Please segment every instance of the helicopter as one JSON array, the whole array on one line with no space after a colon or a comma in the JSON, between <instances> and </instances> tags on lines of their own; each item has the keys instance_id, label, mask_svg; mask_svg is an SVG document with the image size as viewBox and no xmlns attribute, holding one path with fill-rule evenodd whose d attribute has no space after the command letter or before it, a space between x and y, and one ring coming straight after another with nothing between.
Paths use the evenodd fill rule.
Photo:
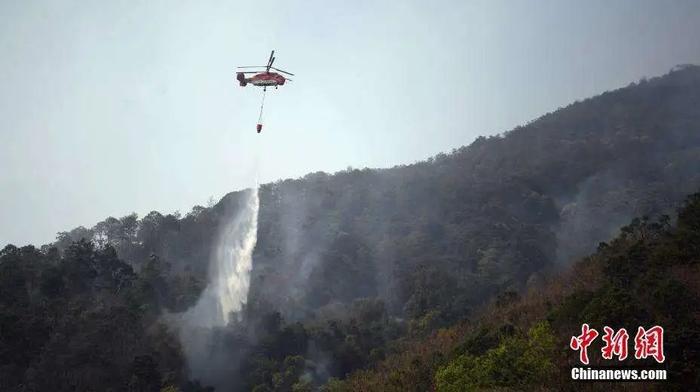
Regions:
<instances>
[{"instance_id":1,"label":"helicopter","mask_svg":"<svg viewBox=\"0 0 700 392\"><path fill-rule=\"evenodd\" d=\"M284 85L286 81L292 81L279 73L294 76L294 74L288 72L274 67L272 65L275 59L274 55L275 51L272 49L267 65L263 66L246 66L236 67L239 69L256 68L265 69L264 71L260 70L256 71L238 71L237 76L240 86L244 87L249 83L253 85L263 87L264 92L268 86L273 86L277 89L280 86ZM251 77L246 78L246 74L256 74ZM281 73L274 72L270 72L271 69Z\"/></svg>"},{"instance_id":2,"label":"helicopter","mask_svg":"<svg viewBox=\"0 0 700 392\"><path fill-rule=\"evenodd\" d=\"M249 83L256 86L263 87L263 93L258 122L256 127L257 133L260 133L262 129L262 116L266 90L268 86L274 86L276 90L278 87L283 85L288 81L293 81L279 73L294 76L294 74L288 72L274 67L272 65L275 59L274 55L275 51L272 50L266 66L245 66L237 67L238 69L259 68L259 70L253 71L237 71L237 79L239 82L240 86L245 87ZM246 74L255 74L251 77L246 77ZM271 69L281 73L270 72Z\"/></svg>"}]
</instances>

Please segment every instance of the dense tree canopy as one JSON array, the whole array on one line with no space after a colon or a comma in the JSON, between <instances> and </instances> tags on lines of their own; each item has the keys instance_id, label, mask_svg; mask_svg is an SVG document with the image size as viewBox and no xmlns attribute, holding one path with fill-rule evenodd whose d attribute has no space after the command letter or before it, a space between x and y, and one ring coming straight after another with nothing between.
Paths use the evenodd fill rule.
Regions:
<instances>
[{"instance_id":1,"label":"dense tree canopy","mask_svg":"<svg viewBox=\"0 0 700 392\"><path fill-rule=\"evenodd\" d=\"M632 334L629 344L632 351L634 332L638 326L660 325L665 327L664 342L665 364L659 365L652 358L636 360L631 353L624 362L604 360L599 353L603 345L601 337L589 347L591 365L618 366L668 370L668 381L653 383L586 383L587 390L687 390L700 383L700 350L696 344L700 339L700 318L696 310L700 304L700 259L695 251L700 241L700 192L690 196L678 215L677 226L670 225L668 217L636 219L622 229L620 235L608 243L601 243L596 253L577 262L570 271L551 278L549 282L520 296L516 294L503 296L486 307L477 320L440 330L426 338L409 340L395 353L379 364L376 369L356 372L345 381L334 381L326 385L327 391L464 391L489 389L510 390L580 390L584 384L573 382L570 377L570 366L578 361L578 353L568 349L569 340L580 332L583 321L602 331L603 326L625 327Z\"/></svg>"}]
</instances>

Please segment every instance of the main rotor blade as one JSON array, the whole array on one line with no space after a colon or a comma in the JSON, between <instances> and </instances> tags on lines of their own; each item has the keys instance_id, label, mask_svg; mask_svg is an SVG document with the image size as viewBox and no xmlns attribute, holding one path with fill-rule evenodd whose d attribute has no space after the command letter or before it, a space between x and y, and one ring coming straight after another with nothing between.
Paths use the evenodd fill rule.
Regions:
<instances>
[{"instance_id":1,"label":"main rotor blade","mask_svg":"<svg viewBox=\"0 0 700 392\"><path fill-rule=\"evenodd\" d=\"M276 51L272 50L268 61L268 65L270 65L274 59L274 52Z\"/></svg>"},{"instance_id":2,"label":"main rotor blade","mask_svg":"<svg viewBox=\"0 0 700 392\"><path fill-rule=\"evenodd\" d=\"M270 68L283 73L293 76L295 76L295 75L291 73L274 67L270 67Z\"/></svg>"},{"instance_id":3,"label":"main rotor blade","mask_svg":"<svg viewBox=\"0 0 700 392\"><path fill-rule=\"evenodd\" d=\"M238 66L240 67L236 67L239 68L267 68L267 66Z\"/></svg>"}]
</instances>

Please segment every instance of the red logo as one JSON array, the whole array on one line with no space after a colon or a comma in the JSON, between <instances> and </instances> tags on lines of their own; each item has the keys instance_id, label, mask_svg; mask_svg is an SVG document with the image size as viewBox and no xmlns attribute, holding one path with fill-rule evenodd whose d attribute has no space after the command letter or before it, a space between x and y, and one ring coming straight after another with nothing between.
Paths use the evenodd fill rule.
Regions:
<instances>
[{"instance_id":1,"label":"red logo","mask_svg":"<svg viewBox=\"0 0 700 392\"><path fill-rule=\"evenodd\" d=\"M589 362L587 350L591 343L596 339L599 334L595 329L589 329L589 325L584 323L582 326L582 331L581 335L572 337L570 343L570 348L574 350L579 350L580 360L583 364L588 364Z\"/></svg>"},{"instance_id":2,"label":"red logo","mask_svg":"<svg viewBox=\"0 0 700 392\"><path fill-rule=\"evenodd\" d=\"M611 328L605 325L604 329L605 333L602 337L606 345L602 349L602 355L604 359L612 359L613 355L617 356L619 361L622 361L626 359L628 354L628 340L629 336L625 328L620 329L616 332Z\"/></svg>"},{"instance_id":3,"label":"red logo","mask_svg":"<svg viewBox=\"0 0 700 392\"><path fill-rule=\"evenodd\" d=\"M657 325L647 330L640 326L635 337L635 359L644 359L650 356L654 358L658 363L662 363L666 360L663 351L663 335L664 331L663 328Z\"/></svg>"},{"instance_id":4,"label":"red logo","mask_svg":"<svg viewBox=\"0 0 700 392\"><path fill-rule=\"evenodd\" d=\"M649 357L653 358L659 363L663 363L665 359L663 348L663 337L664 331L662 327L658 325L648 329L639 325L634 341L635 359L645 359ZM615 355L619 362L626 359L628 355L628 345L629 335L625 328L621 328L617 331L605 325L602 338L605 344L601 349L602 357L607 360L611 360ZM589 364L588 348L591 344L599 335L597 330L590 328L588 324L584 323L581 327L581 334L577 336L572 336L570 342L570 348L579 352L580 363Z\"/></svg>"}]
</instances>

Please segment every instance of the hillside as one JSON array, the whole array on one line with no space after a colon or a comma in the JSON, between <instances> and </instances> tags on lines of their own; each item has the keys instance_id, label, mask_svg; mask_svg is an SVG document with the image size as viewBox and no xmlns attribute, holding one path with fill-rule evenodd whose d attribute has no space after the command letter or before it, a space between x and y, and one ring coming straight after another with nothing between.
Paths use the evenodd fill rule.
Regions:
<instances>
[{"instance_id":1,"label":"hillside","mask_svg":"<svg viewBox=\"0 0 700 392\"><path fill-rule=\"evenodd\" d=\"M464 309L505 289L520 289L530 280L536 280L540 272L594 250L598 242L607 239L633 217L667 211L700 186L700 71L693 67L568 106L499 137L482 138L461 149L418 164L384 170L352 170L331 176L320 173L263 187L261 220L251 299L261 298L278 305L288 318L336 301L347 302L354 298L378 296L385 300L391 312L417 318L426 314L427 309L438 309L447 322L464 315ZM446 293L445 286L455 288Z\"/></svg>"},{"instance_id":2,"label":"hillside","mask_svg":"<svg viewBox=\"0 0 700 392\"><path fill-rule=\"evenodd\" d=\"M334 174L318 173L261 186L258 232L248 304L241 322L222 331L219 347L230 359L219 374L204 382L224 388L288 390L295 384L301 390L376 364L396 349L401 336L420 337L470 318L491 299L505 292L524 293L592 251L634 217L671 214L687 195L700 190L700 66L685 66L664 75L570 105L499 136L479 138L470 145L416 164L384 169L348 170ZM107 219L91 228L78 228L58 235L57 242L40 249L6 247L2 254L3 279L9 279L23 305L7 302L10 315L27 307L42 315L47 297L58 296L63 302L50 302L56 319L35 319L42 329L41 337L27 336L10 316L2 322L16 330L14 341L34 341L33 349L16 361L10 354L19 348L2 337L0 370L18 382L43 375L52 352L72 349L48 344L59 341L73 317L111 317L121 309L130 309L129 344L143 350L137 366L127 357L117 357L121 376L145 368L135 379L150 385L182 385L186 377L180 354L166 355L179 350L166 331L152 329L159 313L183 311L195 303L205 284L207 269L218 228L236 213L243 194L235 191L210 208L196 207L185 216L151 213L140 219L135 215ZM71 330L72 336L85 337L87 345L99 338L94 325ZM140 343L147 332L156 334L161 345L153 348ZM64 381L94 385L76 373ZM114 270L124 271L128 279L116 281ZM17 269L16 259L36 267ZM89 260L92 267L83 269L80 260ZM100 285L113 288L106 296Z\"/></svg>"},{"instance_id":3,"label":"hillside","mask_svg":"<svg viewBox=\"0 0 700 392\"><path fill-rule=\"evenodd\" d=\"M697 345L700 340L700 315L697 311L700 299L700 192L689 197L677 214L676 225L669 224L669 216L661 216L657 220L635 219L623 228L618 236L608 243L601 243L595 253L576 262L569 271L553 278L545 284L520 295L512 292L504 293L483 310L476 320L437 331L425 339L409 339L375 369L353 373L345 382L333 380L325 387L325 391L386 391L545 390L586 390L688 390L688 386L700 384L700 351ZM570 380L571 366L576 366L577 354L567 348L571 337L577 335L583 321L600 330L608 325L634 332L638 326L665 325L664 343L665 363L660 365L650 358L637 361L632 354L623 362L604 360L599 353L603 345L600 339L589 348L592 366L620 366L669 370L668 381L625 384L617 383L577 383Z\"/></svg>"}]
</instances>

